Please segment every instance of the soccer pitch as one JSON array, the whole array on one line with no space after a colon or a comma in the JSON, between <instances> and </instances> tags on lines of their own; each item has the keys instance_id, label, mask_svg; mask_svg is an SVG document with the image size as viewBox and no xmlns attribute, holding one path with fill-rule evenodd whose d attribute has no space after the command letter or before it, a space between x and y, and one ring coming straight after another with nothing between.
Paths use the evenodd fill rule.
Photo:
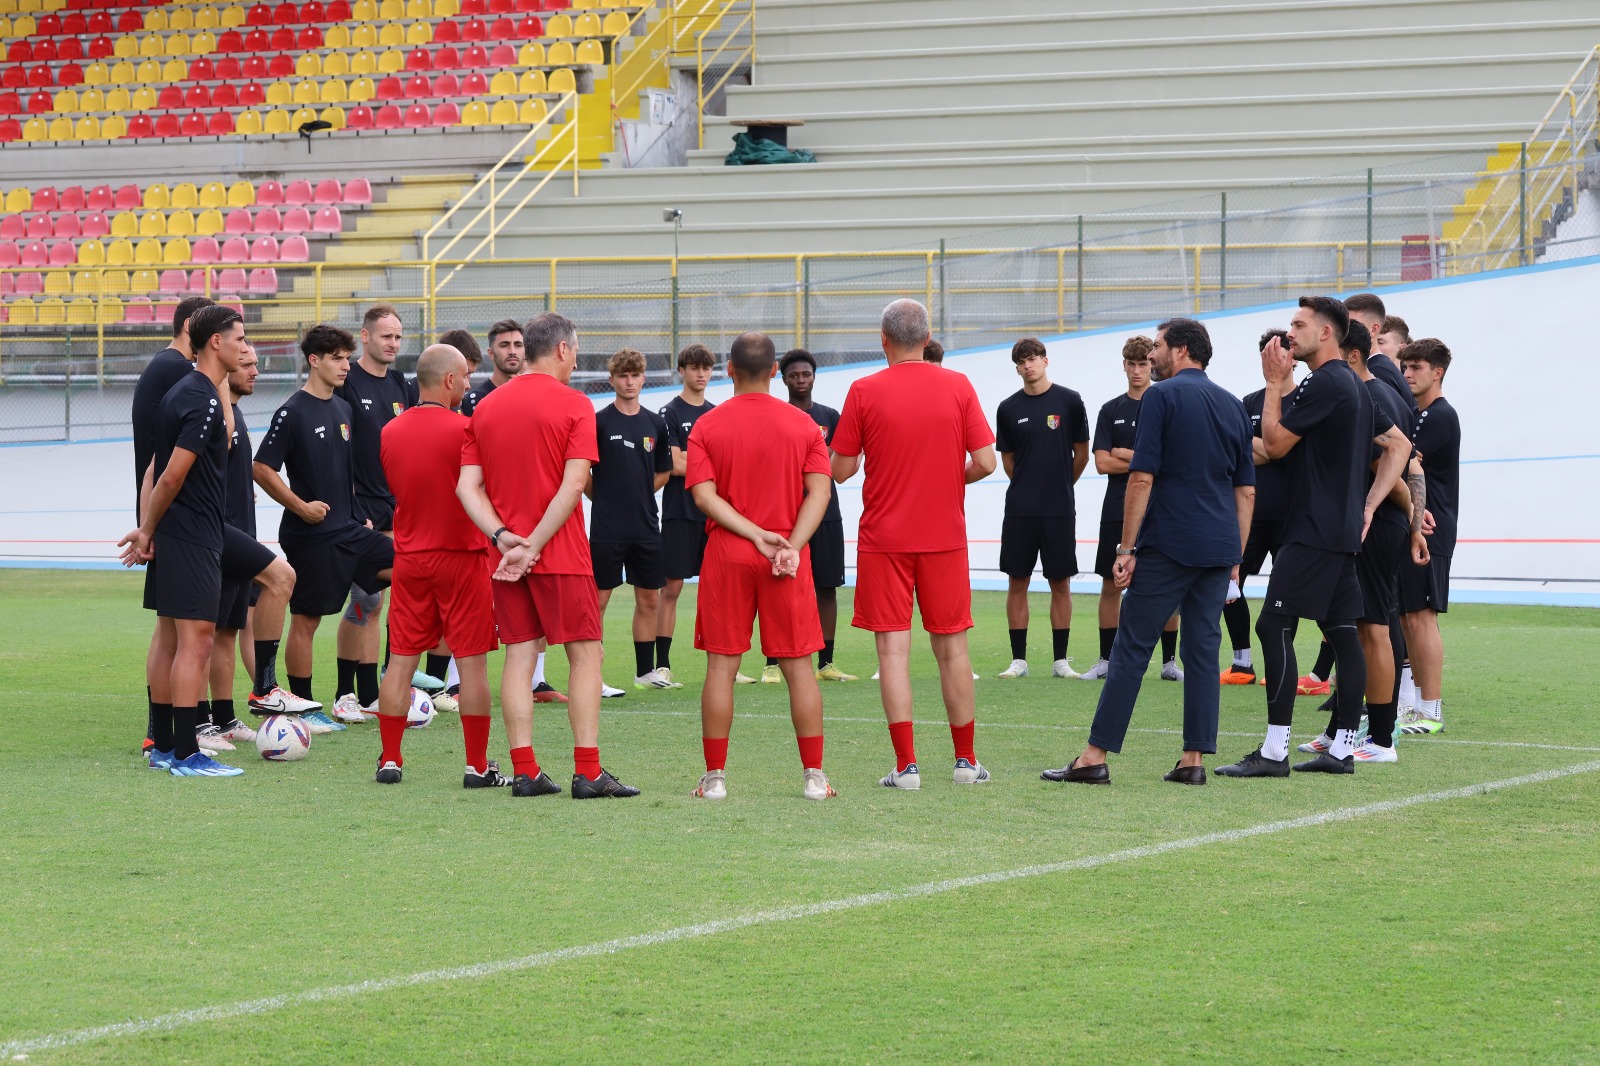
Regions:
<instances>
[{"instance_id":1,"label":"soccer pitch","mask_svg":"<svg viewBox=\"0 0 1600 1066\"><path fill-rule=\"evenodd\" d=\"M866 635L841 625L838 663L863 681L825 686L827 765L838 799L805 803L783 686L739 687L725 803L690 798L701 769L697 699L704 658L692 650L692 586L686 592L672 664L685 689L630 693L603 706L601 744L606 767L645 791L638 800L588 803L462 790L461 732L452 715L407 735L404 784L375 785L376 725L315 739L308 761L266 765L241 747L239 780L175 779L146 770L137 751L149 617L139 609L139 575L9 570L0 580L8 638L0 648L0 915L0 1061L268 1063L915 1061L1592 1062L1600 1057L1600 731L1588 699L1600 611L1459 605L1446 616L1445 733L1401 741L1398 766L1360 766L1352 779L1309 775L1178 788L1159 779L1178 756L1181 690L1150 673L1110 789L1046 784L1037 775L1080 751L1100 685L1049 679L1045 598L1035 596L1031 679L995 681L1009 659L1001 594L976 593L977 751L995 781L963 788L949 781L950 740L925 639L913 657L923 790L904 794L875 786L892 762ZM1220 763L1260 742L1265 700L1255 687L1224 689ZM539 707L534 746L557 782L571 777L571 740L561 708ZM608 680L631 674L627 592L608 612ZM1085 667L1096 642L1093 599L1077 599L1072 654ZM317 646L317 696L332 692L332 626ZM1296 741L1321 730L1315 699L1300 700ZM1301 627L1301 672L1314 654L1315 627ZM490 755L507 763L497 722Z\"/></svg>"}]
</instances>

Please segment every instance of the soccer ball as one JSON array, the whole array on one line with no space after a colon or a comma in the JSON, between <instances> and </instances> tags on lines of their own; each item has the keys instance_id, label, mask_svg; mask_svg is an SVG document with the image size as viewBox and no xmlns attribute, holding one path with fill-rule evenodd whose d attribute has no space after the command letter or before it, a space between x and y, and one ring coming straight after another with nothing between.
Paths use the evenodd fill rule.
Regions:
<instances>
[{"instance_id":1,"label":"soccer ball","mask_svg":"<svg viewBox=\"0 0 1600 1066\"><path fill-rule=\"evenodd\" d=\"M411 702L407 717L407 728L425 728L429 726L437 715L431 699L426 693L419 689L413 688L411 694Z\"/></svg>"},{"instance_id":2,"label":"soccer ball","mask_svg":"<svg viewBox=\"0 0 1600 1066\"><path fill-rule=\"evenodd\" d=\"M312 737L299 715L280 715L269 716L257 730L255 743L263 759L270 761L297 761L307 757Z\"/></svg>"}]
</instances>

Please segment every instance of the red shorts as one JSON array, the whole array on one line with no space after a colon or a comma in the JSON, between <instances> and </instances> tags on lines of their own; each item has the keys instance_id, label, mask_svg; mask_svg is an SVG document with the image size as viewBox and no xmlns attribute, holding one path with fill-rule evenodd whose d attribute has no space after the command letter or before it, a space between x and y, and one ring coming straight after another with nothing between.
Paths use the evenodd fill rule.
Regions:
<instances>
[{"instance_id":1,"label":"red shorts","mask_svg":"<svg viewBox=\"0 0 1600 1066\"><path fill-rule=\"evenodd\" d=\"M495 619L500 641L508 646L544 638L552 645L602 639L603 633L596 586L592 575L554 574L533 573L516 582L491 581Z\"/></svg>"},{"instance_id":2,"label":"red shorts","mask_svg":"<svg viewBox=\"0 0 1600 1066\"><path fill-rule=\"evenodd\" d=\"M430 551L395 554L388 625L392 652L402 655L420 655L433 650L443 638L457 658L484 654L497 648L490 585L482 551Z\"/></svg>"},{"instance_id":3,"label":"red shorts","mask_svg":"<svg viewBox=\"0 0 1600 1066\"><path fill-rule=\"evenodd\" d=\"M925 631L937 634L959 633L972 628L970 575L967 548L938 553L893 553L858 551L853 627L875 632L907 631L911 628L913 593L920 610Z\"/></svg>"},{"instance_id":4,"label":"red shorts","mask_svg":"<svg viewBox=\"0 0 1600 1066\"><path fill-rule=\"evenodd\" d=\"M694 644L696 648L713 654L739 656L750 649L752 627L759 614L763 655L789 660L806 657L824 648L808 549L802 550L799 570L794 577L774 577L771 564L751 543L719 529L711 533L699 579Z\"/></svg>"}]
</instances>

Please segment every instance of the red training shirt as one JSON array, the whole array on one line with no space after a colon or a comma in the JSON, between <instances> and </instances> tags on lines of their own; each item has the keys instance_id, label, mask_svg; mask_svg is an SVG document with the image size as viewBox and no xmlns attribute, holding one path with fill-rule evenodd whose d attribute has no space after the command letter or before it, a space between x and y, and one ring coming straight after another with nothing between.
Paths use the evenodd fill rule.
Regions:
<instances>
[{"instance_id":1,"label":"red training shirt","mask_svg":"<svg viewBox=\"0 0 1600 1066\"><path fill-rule=\"evenodd\" d=\"M508 530L527 537L537 526L562 482L566 462L571 459L598 460L595 412L591 400L546 373L525 373L481 399L468 423L461 454L461 466L480 465L487 494ZM541 574L592 575L592 565L580 502L570 517L548 542L531 572Z\"/></svg>"},{"instance_id":2,"label":"red training shirt","mask_svg":"<svg viewBox=\"0 0 1600 1066\"><path fill-rule=\"evenodd\" d=\"M846 456L866 455L862 513L858 536L858 550L893 553L953 551L967 546L964 507L967 454L994 443L995 439L970 381L964 375L917 359L895 364L851 384L832 443L833 451Z\"/></svg>"},{"instance_id":3,"label":"red training shirt","mask_svg":"<svg viewBox=\"0 0 1600 1066\"><path fill-rule=\"evenodd\" d=\"M381 432L380 456L384 474L396 502L393 525L396 552L404 553L432 551L484 551L487 544L455 496L468 418L446 408L431 404L408 409L385 425Z\"/></svg>"},{"instance_id":4,"label":"red training shirt","mask_svg":"<svg viewBox=\"0 0 1600 1066\"><path fill-rule=\"evenodd\" d=\"M701 482L714 481L718 495L746 518L766 530L787 536L805 499L804 473L830 474L828 451L814 421L801 410L768 394L745 393L716 406L697 420L688 439L685 486L690 488ZM709 531L728 533L708 519Z\"/></svg>"}]
</instances>

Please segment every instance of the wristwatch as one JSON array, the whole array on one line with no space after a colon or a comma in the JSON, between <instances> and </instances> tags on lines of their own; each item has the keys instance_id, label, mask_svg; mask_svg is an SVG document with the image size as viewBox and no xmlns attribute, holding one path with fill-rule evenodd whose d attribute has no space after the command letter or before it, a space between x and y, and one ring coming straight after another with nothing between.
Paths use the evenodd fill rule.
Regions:
<instances>
[{"instance_id":1,"label":"wristwatch","mask_svg":"<svg viewBox=\"0 0 1600 1066\"><path fill-rule=\"evenodd\" d=\"M1137 545L1128 547L1118 544L1115 551L1116 556L1128 556L1132 557L1138 555L1138 549Z\"/></svg>"},{"instance_id":2,"label":"wristwatch","mask_svg":"<svg viewBox=\"0 0 1600 1066\"><path fill-rule=\"evenodd\" d=\"M490 537L491 543L494 547L498 548L498 539L501 534L507 532L508 527L504 526L500 526Z\"/></svg>"}]
</instances>

